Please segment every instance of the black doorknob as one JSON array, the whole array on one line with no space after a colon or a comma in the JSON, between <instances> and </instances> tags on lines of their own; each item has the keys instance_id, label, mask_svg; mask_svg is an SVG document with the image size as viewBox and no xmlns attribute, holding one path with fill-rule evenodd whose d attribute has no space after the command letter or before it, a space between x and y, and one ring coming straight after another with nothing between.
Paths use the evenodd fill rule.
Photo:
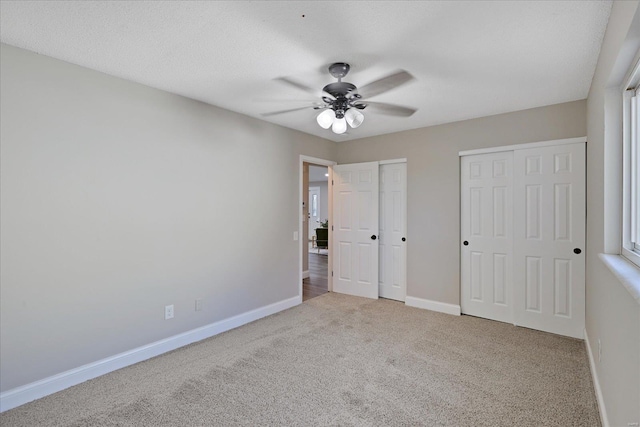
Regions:
<instances>
[{"instance_id":1,"label":"black doorknob","mask_svg":"<svg viewBox=\"0 0 640 427\"><path fill-rule=\"evenodd\" d=\"M576 248L572 251L576 254L580 254L581 253L581 249L577 248Z\"/></svg>"},{"instance_id":2,"label":"black doorknob","mask_svg":"<svg viewBox=\"0 0 640 427\"><path fill-rule=\"evenodd\" d=\"M406 240L406 238L404 237L402 237L402 241L405 242Z\"/></svg>"},{"instance_id":3,"label":"black doorknob","mask_svg":"<svg viewBox=\"0 0 640 427\"><path fill-rule=\"evenodd\" d=\"M465 240L463 243L463 245L468 246L469 244L469 242Z\"/></svg>"},{"instance_id":4,"label":"black doorknob","mask_svg":"<svg viewBox=\"0 0 640 427\"><path fill-rule=\"evenodd\" d=\"M372 235L371 238L372 240L376 240L377 238L377 236L376 235Z\"/></svg>"}]
</instances>

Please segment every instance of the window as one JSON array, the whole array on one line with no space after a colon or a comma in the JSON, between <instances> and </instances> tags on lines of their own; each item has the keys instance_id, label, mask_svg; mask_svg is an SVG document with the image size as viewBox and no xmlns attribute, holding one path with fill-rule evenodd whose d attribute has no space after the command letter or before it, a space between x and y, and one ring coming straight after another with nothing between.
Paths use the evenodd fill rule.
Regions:
<instances>
[{"instance_id":1,"label":"window","mask_svg":"<svg viewBox=\"0 0 640 427\"><path fill-rule=\"evenodd\" d=\"M312 197L312 201L311 205L312 207L312 211L311 216L316 217L318 217L318 194L313 194Z\"/></svg>"},{"instance_id":2,"label":"window","mask_svg":"<svg viewBox=\"0 0 640 427\"><path fill-rule=\"evenodd\" d=\"M623 203L623 231L622 254L631 261L640 266L640 87L639 83L640 77L640 62L636 64L627 82L624 95L623 118L624 136L623 163L623 180L624 184Z\"/></svg>"}]
</instances>

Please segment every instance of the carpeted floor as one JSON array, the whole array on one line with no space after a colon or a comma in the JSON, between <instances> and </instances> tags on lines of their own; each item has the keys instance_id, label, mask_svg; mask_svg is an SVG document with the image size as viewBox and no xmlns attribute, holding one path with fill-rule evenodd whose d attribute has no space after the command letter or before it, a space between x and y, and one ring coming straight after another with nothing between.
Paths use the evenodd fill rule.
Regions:
<instances>
[{"instance_id":1,"label":"carpeted floor","mask_svg":"<svg viewBox=\"0 0 640 427\"><path fill-rule=\"evenodd\" d=\"M599 418L584 345L581 341L468 316L457 317L409 307L390 300L370 300L330 293L313 299L301 305L237 329L118 371L0 414L1 426L153 426L322 425L373 426L415 425L440 426L600 426Z\"/></svg>"}]
</instances>

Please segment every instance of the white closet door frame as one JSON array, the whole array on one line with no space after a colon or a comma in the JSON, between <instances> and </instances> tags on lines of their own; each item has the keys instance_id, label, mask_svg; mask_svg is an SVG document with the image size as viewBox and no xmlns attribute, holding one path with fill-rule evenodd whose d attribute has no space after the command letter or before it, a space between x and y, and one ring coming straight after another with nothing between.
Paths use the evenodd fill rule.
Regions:
<instances>
[{"instance_id":1,"label":"white closet door frame","mask_svg":"<svg viewBox=\"0 0 640 427\"><path fill-rule=\"evenodd\" d=\"M522 206L516 208L516 203L523 203L525 197L515 185L527 185L523 177L527 174L520 169L524 166L516 164L516 159L522 163L523 153L534 153L526 150L541 149L540 153L551 155L554 150L542 148L574 144L580 148L568 147L557 152L575 153L574 158L567 155L554 157L555 165L550 166L548 161L547 169L551 168L554 174L571 171L571 162L576 160L582 163L573 165L573 172L579 175L584 175L586 158L584 154L586 146L586 137L565 139L464 151L459 152L459 157L510 151L514 152L514 221L513 258L514 288L511 296L513 308L513 323L523 326L578 338L583 338L585 277L584 264L584 244L586 233L585 222L586 206L584 202L586 190L586 177L583 176L582 188L566 189L573 182L550 177L545 185L554 187L552 196L553 204L548 197L545 206L550 205L552 209L544 215L557 217L569 210L581 213L566 226L572 229L557 229L559 224L556 218L552 228L556 230L551 233L547 223L545 233L557 234L563 230L566 236L548 235L548 241L567 240L561 243L560 255L549 249L529 254L531 243L521 236L517 235L526 225ZM533 282L536 277L532 272L536 259L540 262L540 283L546 280L548 288L541 291L540 298L544 298L545 309L534 307L533 300L527 300L527 291L532 292L531 283L527 289L515 289L523 286L523 282ZM574 192L577 197L572 200L570 208L561 204L562 200L558 201L559 189ZM464 265L465 249L461 245L461 306L463 301L464 280L465 270L469 265ZM463 213L461 208L461 241L466 240ZM582 253L577 252L569 254L564 246L580 249ZM521 271L528 261L530 265L531 274ZM543 263L548 264L552 261L553 265L542 268ZM464 190L461 184L461 196Z\"/></svg>"},{"instance_id":2,"label":"white closet door frame","mask_svg":"<svg viewBox=\"0 0 640 427\"><path fill-rule=\"evenodd\" d=\"M506 151L512 151L533 148L579 143L583 142L587 142L586 135L585 137L581 137L562 139L537 142L493 147L461 151L458 153L459 157L470 155L501 152Z\"/></svg>"},{"instance_id":3,"label":"white closet door frame","mask_svg":"<svg viewBox=\"0 0 640 427\"><path fill-rule=\"evenodd\" d=\"M404 186L404 197L402 211L403 228L402 233L395 236L402 243L401 252L401 276L400 281L403 287L402 292L406 299L406 254L407 208L406 210L407 200L406 196L407 192L406 189L407 184L406 179L406 169L405 167ZM330 291L334 291L338 292L345 291L338 286L338 289L335 289L334 282L336 278L335 274L340 274L335 271L339 269L339 259L331 264L336 266L336 270L330 269ZM330 194L329 198L335 202L338 198L334 193L338 184L335 180L339 178L337 174L334 174L332 169L332 175L329 180L330 190ZM407 164L407 158L399 158L397 159L383 160L378 162L378 173L384 165L388 165L402 163ZM333 244L331 238L335 239L335 229L332 225L330 228L330 244ZM334 247L334 255L330 257L330 263L334 257L338 257L338 249ZM380 258L378 258L378 269L382 265ZM332 212L332 218L338 219L336 214ZM379 284L377 288L379 295L385 297L380 293ZM335 225L333 219L329 223ZM333 206L332 211L338 206ZM373 294L367 296L373 298ZM386 268L382 266L382 269Z\"/></svg>"}]
</instances>

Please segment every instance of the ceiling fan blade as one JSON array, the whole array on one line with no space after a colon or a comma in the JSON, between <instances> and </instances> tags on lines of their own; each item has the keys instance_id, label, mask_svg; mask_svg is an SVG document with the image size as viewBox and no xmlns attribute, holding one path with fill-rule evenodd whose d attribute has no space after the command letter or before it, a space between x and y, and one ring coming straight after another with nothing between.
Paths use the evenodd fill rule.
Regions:
<instances>
[{"instance_id":1,"label":"ceiling fan blade","mask_svg":"<svg viewBox=\"0 0 640 427\"><path fill-rule=\"evenodd\" d=\"M379 79L372 82L359 88L357 91L363 98L367 98L375 96L388 91L408 82L414 79L414 77L406 71L402 70L395 73Z\"/></svg>"},{"instance_id":2,"label":"ceiling fan blade","mask_svg":"<svg viewBox=\"0 0 640 427\"><path fill-rule=\"evenodd\" d=\"M279 77L274 80L281 82L298 89L317 96L318 94L317 90L314 89L296 80L289 77Z\"/></svg>"},{"instance_id":3,"label":"ceiling fan blade","mask_svg":"<svg viewBox=\"0 0 640 427\"><path fill-rule=\"evenodd\" d=\"M305 98L296 99L276 98L254 98L250 101L260 103L268 103L291 104L306 104L304 105L315 104L319 105L321 104L317 99Z\"/></svg>"},{"instance_id":4,"label":"ceiling fan blade","mask_svg":"<svg viewBox=\"0 0 640 427\"><path fill-rule=\"evenodd\" d=\"M311 105L313 106L308 106L291 109L276 111L275 112L263 113L260 115L263 117L267 117L275 115L283 114L291 112L299 111L309 109L319 109L320 107Z\"/></svg>"},{"instance_id":5,"label":"ceiling fan blade","mask_svg":"<svg viewBox=\"0 0 640 427\"><path fill-rule=\"evenodd\" d=\"M367 105L366 110L374 112L393 116L402 117L408 117L414 114L418 110L413 108L400 106L386 103L364 101L362 103Z\"/></svg>"}]
</instances>

